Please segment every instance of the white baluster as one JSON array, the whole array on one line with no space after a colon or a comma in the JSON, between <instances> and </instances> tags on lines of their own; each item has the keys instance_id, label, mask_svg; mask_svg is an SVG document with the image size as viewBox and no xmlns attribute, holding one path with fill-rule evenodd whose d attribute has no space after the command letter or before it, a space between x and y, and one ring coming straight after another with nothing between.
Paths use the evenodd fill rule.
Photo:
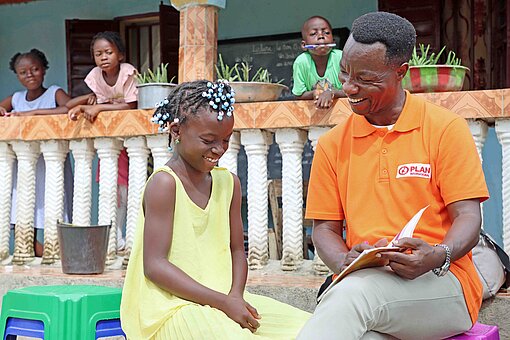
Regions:
<instances>
[{"instance_id":1,"label":"white baluster","mask_svg":"<svg viewBox=\"0 0 510 340\"><path fill-rule=\"evenodd\" d=\"M123 265L126 266L129 259L130 253L132 247L134 235L136 227L137 219L141 204L141 196L147 177L147 165L149 150L146 145L146 141L144 137L133 137L125 140L124 145L126 146L129 159L129 176L128 199L126 226L126 256L125 254Z\"/></svg>"},{"instance_id":2,"label":"white baluster","mask_svg":"<svg viewBox=\"0 0 510 340\"><path fill-rule=\"evenodd\" d=\"M502 148L502 191L503 237L504 249L506 252L510 252L510 172L507 170L510 169L510 119L497 119L495 125L495 129L497 136Z\"/></svg>"},{"instance_id":3,"label":"white baluster","mask_svg":"<svg viewBox=\"0 0 510 340\"><path fill-rule=\"evenodd\" d=\"M328 127L310 127L308 134L308 138L310 139L312 148L314 152L315 152L319 137L331 129ZM320 258L318 254L316 248L315 250L314 258L313 262L313 266L314 270L317 275L323 275L329 273L329 269Z\"/></svg>"},{"instance_id":4,"label":"white baluster","mask_svg":"<svg viewBox=\"0 0 510 340\"><path fill-rule=\"evenodd\" d=\"M0 142L0 172L2 175L2 185L0 185L0 260L6 259L9 255L10 224L11 200L12 174L12 168L15 157L15 155L10 145L5 142Z\"/></svg>"},{"instance_id":5,"label":"white baluster","mask_svg":"<svg viewBox=\"0 0 510 340\"><path fill-rule=\"evenodd\" d=\"M117 214L117 205L118 201L117 196L118 164L118 158L123 145L121 140L110 138L98 138L94 140L94 145L97 151L100 162L99 202L98 223L101 225L111 224L108 246L106 264L110 265L114 263L116 259L117 237L117 224L116 220Z\"/></svg>"},{"instance_id":6,"label":"white baluster","mask_svg":"<svg viewBox=\"0 0 510 340\"><path fill-rule=\"evenodd\" d=\"M50 140L41 143L41 150L44 157L46 173L45 180L45 185L44 202L45 200L44 213L45 218L44 227L44 247L42 263L47 264L53 263L60 258L59 253L59 248L57 232L57 220L63 221L64 199L64 164L68 149L68 141L60 141Z\"/></svg>"},{"instance_id":7,"label":"white baluster","mask_svg":"<svg viewBox=\"0 0 510 340\"><path fill-rule=\"evenodd\" d=\"M237 174L237 161L240 148L240 132L233 132L230 139L229 147L222 157L220 158L219 162L219 166L227 168L230 171L235 174Z\"/></svg>"},{"instance_id":8,"label":"white baluster","mask_svg":"<svg viewBox=\"0 0 510 340\"><path fill-rule=\"evenodd\" d=\"M269 133L258 129L241 130L241 143L245 146L248 162L248 185L247 192L248 214L248 261L250 269L258 269L263 267L267 262L269 257L268 248L268 191L267 168L267 155L271 137Z\"/></svg>"},{"instance_id":9,"label":"white baluster","mask_svg":"<svg viewBox=\"0 0 510 340\"><path fill-rule=\"evenodd\" d=\"M33 260L34 256L34 222L36 165L40 153L39 144L35 142L14 141L12 145L18 160L16 211L15 244L13 263L22 264Z\"/></svg>"},{"instance_id":10,"label":"white baluster","mask_svg":"<svg viewBox=\"0 0 510 340\"><path fill-rule=\"evenodd\" d=\"M471 119L467 119L468 124L474 140L480 160L483 163L482 151L487 137L488 127L486 122L484 121ZM482 230L483 228L483 202L480 206L482 219Z\"/></svg>"},{"instance_id":11,"label":"white baluster","mask_svg":"<svg viewBox=\"0 0 510 340\"><path fill-rule=\"evenodd\" d=\"M172 156L173 153L168 149L169 138L169 134L160 134L154 135L146 136L147 144L151 151L153 157L154 165L154 169L164 166Z\"/></svg>"},{"instance_id":12,"label":"white baluster","mask_svg":"<svg viewBox=\"0 0 510 340\"><path fill-rule=\"evenodd\" d=\"M276 130L276 142L278 143L282 157L282 205L283 225L282 238L283 244L281 266L283 270L297 270L303 261L303 197L302 156L304 145L307 139L305 131L294 129L285 128Z\"/></svg>"},{"instance_id":13,"label":"white baluster","mask_svg":"<svg viewBox=\"0 0 510 340\"><path fill-rule=\"evenodd\" d=\"M73 215L73 224L80 225L91 225L91 210L92 190L91 186L92 180L92 163L95 151L93 144L93 140L89 139L82 139L80 140L72 140L70 143L70 149L71 149L75 164L74 171Z\"/></svg>"}]
</instances>

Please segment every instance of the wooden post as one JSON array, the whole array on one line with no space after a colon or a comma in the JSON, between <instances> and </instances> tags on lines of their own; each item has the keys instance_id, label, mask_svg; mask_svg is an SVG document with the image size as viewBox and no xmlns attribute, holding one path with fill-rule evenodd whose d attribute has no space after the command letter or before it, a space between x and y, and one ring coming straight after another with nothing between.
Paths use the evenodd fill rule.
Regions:
<instances>
[{"instance_id":1,"label":"wooden post","mask_svg":"<svg viewBox=\"0 0 510 340\"><path fill-rule=\"evenodd\" d=\"M218 9L225 7L225 0L171 0L172 5L180 11L180 36L179 59L179 82L191 81L201 79L206 79L211 80L215 79L215 67L217 56L217 41Z\"/></svg>"}]
</instances>

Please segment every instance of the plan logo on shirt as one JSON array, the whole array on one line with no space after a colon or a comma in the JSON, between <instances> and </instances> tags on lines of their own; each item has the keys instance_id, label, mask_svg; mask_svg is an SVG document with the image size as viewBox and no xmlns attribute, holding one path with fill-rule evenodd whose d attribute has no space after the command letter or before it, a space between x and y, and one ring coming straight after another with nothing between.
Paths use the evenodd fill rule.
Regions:
<instances>
[{"instance_id":1,"label":"plan logo on shirt","mask_svg":"<svg viewBox=\"0 0 510 340\"><path fill-rule=\"evenodd\" d=\"M396 178L408 177L431 178L431 168L430 164L416 163L411 163L407 164L399 165L397 169L397 173Z\"/></svg>"}]
</instances>

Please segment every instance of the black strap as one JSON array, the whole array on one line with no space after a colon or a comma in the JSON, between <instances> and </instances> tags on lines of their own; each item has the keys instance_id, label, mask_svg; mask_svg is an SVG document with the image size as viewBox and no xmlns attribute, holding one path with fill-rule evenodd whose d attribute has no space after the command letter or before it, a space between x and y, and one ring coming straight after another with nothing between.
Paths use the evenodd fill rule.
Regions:
<instances>
[{"instance_id":1,"label":"black strap","mask_svg":"<svg viewBox=\"0 0 510 340\"><path fill-rule=\"evenodd\" d=\"M510 259L507 253L495 242L493 238L482 229L481 229L480 233L481 235L485 240L487 242L493 245L494 249L495 249L498 256L501 261L507 272L508 273L510 273Z\"/></svg>"}]
</instances>

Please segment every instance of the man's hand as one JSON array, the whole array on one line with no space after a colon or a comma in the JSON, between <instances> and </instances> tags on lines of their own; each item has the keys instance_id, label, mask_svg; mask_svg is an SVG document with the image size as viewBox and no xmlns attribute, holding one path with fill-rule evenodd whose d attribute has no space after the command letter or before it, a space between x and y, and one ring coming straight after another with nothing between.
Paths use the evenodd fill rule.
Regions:
<instances>
[{"instance_id":1,"label":"man's hand","mask_svg":"<svg viewBox=\"0 0 510 340\"><path fill-rule=\"evenodd\" d=\"M253 307L244 300L243 297L235 294L229 294L223 305L220 309L231 319L237 323L244 328L248 328L252 333L255 332L260 325L257 319L260 319L260 316L255 308Z\"/></svg>"},{"instance_id":2,"label":"man's hand","mask_svg":"<svg viewBox=\"0 0 510 340\"><path fill-rule=\"evenodd\" d=\"M409 279L414 279L433 269L441 266L445 262L446 254L442 248L432 246L420 239L414 238L403 238L394 244L406 250L402 252L385 252L381 253L381 258L387 259L389 261L389 265L395 273L401 277Z\"/></svg>"},{"instance_id":3,"label":"man's hand","mask_svg":"<svg viewBox=\"0 0 510 340\"><path fill-rule=\"evenodd\" d=\"M343 265L341 266L340 271L342 271L348 266L365 250L374 248L381 247L388 245L388 240L384 238L377 241L374 245L370 245L367 241L359 244L354 245L348 253L346 253ZM388 260L381 258L380 262L373 266L384 266L388 264Z\"/></svg>"}]
</instances>

